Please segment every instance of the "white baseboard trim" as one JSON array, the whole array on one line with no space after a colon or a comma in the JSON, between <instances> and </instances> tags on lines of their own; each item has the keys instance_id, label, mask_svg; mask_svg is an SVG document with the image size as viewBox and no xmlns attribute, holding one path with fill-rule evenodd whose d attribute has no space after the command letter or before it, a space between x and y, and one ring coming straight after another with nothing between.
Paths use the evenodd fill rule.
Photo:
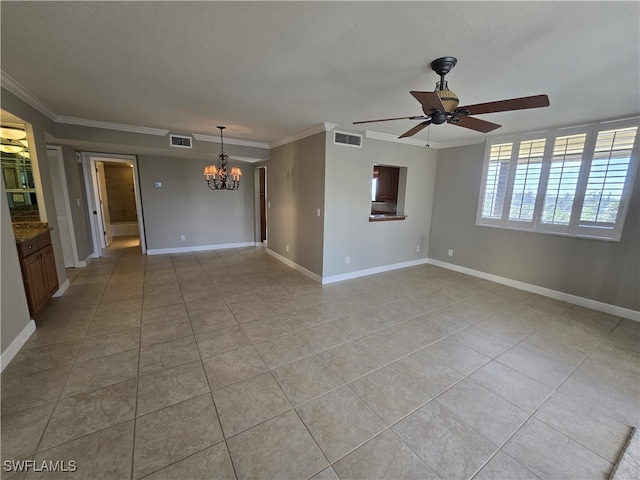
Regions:
<instances>
[{"instance_id":1,"label":"white baseboard trim","mask_svg":"<svg viewBox=\"0 0 640 480\"><path fill-rule=\"evenodd\" d=\"M70 282L68 278L67 278L59 288L53 295L53 297L59 297L63 295L69 287L70 286Z\"/></svg>"},{"instance_id":2,"label":"white baseboard trim","mask_svg":"<svg viewBox=\"0 0 640 480\"><path fill-rule=\"evenodd\" d=\"M195 246L181 247L175 247L156 249L147 249L147 254L150 255L171 254L176 253L186 253L202 251L225 249L249 247L255 246L255 242L246 242L211 245Z\"/></svg>"},{"instance_id":3,"label":"white baseboard trim","mask_svg":"<svg viewBox=\"0 0 640 480\"><path fill-rule=\"evenodd\" d=\"M266 250L267 253L288 266L295 269L309 278L319 283L323 283L322 281L322 277L301 266L281 255L268 248Z\"/></svg>"},{"instance_id":4,"label":"white baseboard trim","mask_svg":"<svg viewBox=\"0 0 640 480\"><path fill-rule=\"evenodd\" d=\"M35 321L31 319L25 327L11 343L1 355L0 358L1 371L3 371L10 362L24 345L36 329Z\"/></svg>"},{"instance_id":5,"label":"white baseboard trim","mask_svg":"<svg viewBox=\"0 0 640 480\"><path fill-rule=\"evenodd\" d=\"M422 258L420 259L380 266L341 274L323 277L322 282L324 284L328 284L342 281L366 276L390 271L405 268L416 266L428 263L428 258Z\"/></svg>"},{"instance_id":6,"label":"white baseboard trim","mask_svg":"<svg viewBox=\"0 0 640 480\"><path fill-rule=\"evenodd\" d=\"M94 258L93 255L89 255L84 261L80 260L77 264L76 267L80 267L82 268L87 266L93 259ZM96 258L98 258L97 256Z\"/></svg>"},{"instance_id":7,"label":"white baseboard trim","mask_svg":"<svg viewBox=\"0 0 640 480\"><path fill-rule=\"evenodd\" d=\"M428 259L429 264L466 274L516 288L570 303L609 314L640 322L640 312L633 310L578 296L515 280L480 271L434 259Z\"/></svg>"}]
</instances>

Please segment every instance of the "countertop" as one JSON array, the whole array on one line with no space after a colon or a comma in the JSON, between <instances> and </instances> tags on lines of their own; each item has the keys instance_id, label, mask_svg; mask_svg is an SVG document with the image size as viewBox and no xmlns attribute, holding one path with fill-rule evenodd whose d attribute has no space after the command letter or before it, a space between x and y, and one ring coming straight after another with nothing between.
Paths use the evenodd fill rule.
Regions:
<instances>
[{"instance_id":1,"label":"countertop","mask_svg":"<svg viewBox=\"0 0 640 480\"><path fill-rule=\"evenodd\" d=\"M370 215L369 218L369 222L389 221L402 220L406 219L408 217L405 215L396 215L384 214L380 214L378 215Z\"/></svg>"},{"instance_id":2,"label":"countertop","mask_svg":"<svg viewBox=\"0 0 640 480\"><path fill-rule=\"evenodd\" d=\"M53 230L53 228L49 227L47 223L14 223L13 227L15 239L18 244L31 240L36 237L42 234Z\"/></svg>"}]
</instances>

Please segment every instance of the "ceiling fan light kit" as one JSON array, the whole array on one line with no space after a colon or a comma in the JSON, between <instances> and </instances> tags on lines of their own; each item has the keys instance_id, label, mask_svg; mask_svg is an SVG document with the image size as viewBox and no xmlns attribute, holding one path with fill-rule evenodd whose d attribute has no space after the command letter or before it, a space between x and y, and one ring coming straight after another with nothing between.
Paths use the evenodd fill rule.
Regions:
<instances>
[{"instance_id":1,"label":"ceiling fan light kit","mask_svg":"<svg viewBox=\"0 0 640 480\"><path fill-rule=\"evenodd\" d=\"M436 85L435 92L410 91L411 95L421 104L424 115L388 118L375 120L358 121L352 123L359 124L406 119L423 121L398 137L403 138L414 135L431 124L439 125L445 123L460 126L483 133L487 133L501 127L501 125L472 117L472 115L501 112L543 107L549 106L549 100L547 95L538 95L484 103L459 107L459 98L457 94L450 90L445 77L457 63L457 59L453 57L441 57L430 63L430 68L440 76L440 80Z\"/></svg>"}]
</instances>

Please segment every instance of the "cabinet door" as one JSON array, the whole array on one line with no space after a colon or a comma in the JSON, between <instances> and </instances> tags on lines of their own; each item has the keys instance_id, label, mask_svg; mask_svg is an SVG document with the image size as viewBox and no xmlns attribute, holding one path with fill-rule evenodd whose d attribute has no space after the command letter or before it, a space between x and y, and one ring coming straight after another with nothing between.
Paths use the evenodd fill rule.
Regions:
<instances>
[{"instance_id":1,"label":"cabinet door","mask_svg":"<svg viewBox=\"0 0 640 480\"><path fill-rule=\"evenodd\" d=\"M39 251L41 255L45 280L47 287L47 292L49 297L55 293L58 289L58 281L54 255L52 246L49 245Z\"/></svg>"},{"instance_id":2,"label":"cabinet door","mask_svg":"<svg viewBox=\"0 0 640 480\"><path fill-rule=\"evenodd\" d=\"M25 287L30 311L32 315L36 313L46 304L50 297L43 268L43 264L40 250L37 252L22 259L22 266L23 270Z\"/></svg>"}]
</instances>

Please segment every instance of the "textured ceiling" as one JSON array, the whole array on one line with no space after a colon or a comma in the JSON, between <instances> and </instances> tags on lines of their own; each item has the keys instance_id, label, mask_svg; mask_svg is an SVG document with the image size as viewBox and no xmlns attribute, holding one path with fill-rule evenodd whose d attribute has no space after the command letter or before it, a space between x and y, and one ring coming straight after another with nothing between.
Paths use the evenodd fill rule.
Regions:
<instances>
[{"instance_id":1,"label":"textured ceiling","mask_svg":"<svg viewBox=\"0 0 640 480\"><path fill-rule=\"evenodd\" d=\"M327 122L356 131L367 129L398 136L416 124L410 120L353 126L355 120L422 114L420 107L409 90L433 90L438 77L427 65L440 56L457 56L458 64L447 77L451 89L461 97L461 105L548 93L552 106L543 109L483 115L479 117L503 125L493 136L637 115L640 110L640 3L634 2L158 2L0 2L1 25L1 70L59 116L171 130L175 133L217 134L215 125L228 125L228 137L273 144ZM429 140L443 145L479 141L485 136L453 125L432 126ZM427 128L414 138L427 139Z\"/></svg>"}]
</instances>

